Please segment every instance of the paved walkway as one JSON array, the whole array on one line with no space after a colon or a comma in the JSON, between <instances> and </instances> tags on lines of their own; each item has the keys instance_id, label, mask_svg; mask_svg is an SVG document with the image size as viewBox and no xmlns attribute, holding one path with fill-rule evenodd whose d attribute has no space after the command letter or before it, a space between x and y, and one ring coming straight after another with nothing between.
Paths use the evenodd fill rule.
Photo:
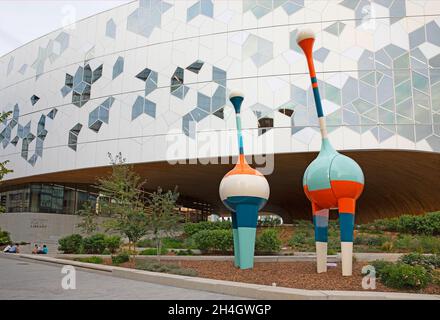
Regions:
<instances>
[{"instance_id":1,"label":"paved walkway","mask_svg":"<svg viewBox=\"0 0 440 320\"><path fill-rule=\"evenodd\" d=\"M232 299L238 299L236 297L200 291L172 287L159 285L138 281L122 279L98 272L90 272L76 269L76 290L63 290L61 284L62 280L66 275L61 273L61 267L37 263L27 260L22 260L0 257L0 300L21 299L42 299L49 300L64 299L68 300L83 299L155 299L178 300L183 299L194 300L211 299L215 300Z\"/></svg>"}]
</instances>

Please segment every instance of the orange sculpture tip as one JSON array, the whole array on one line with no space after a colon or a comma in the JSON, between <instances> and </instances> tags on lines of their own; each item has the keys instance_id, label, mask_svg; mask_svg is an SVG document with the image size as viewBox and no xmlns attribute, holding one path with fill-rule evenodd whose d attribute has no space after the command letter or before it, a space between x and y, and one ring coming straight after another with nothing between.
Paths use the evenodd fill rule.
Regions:
<instances>
[{"instance_id":1,"label":"orange sculpture tip","mask_svg":"<svg viewBox=\"0 0 440 320\"><path fill-rule=\"evenodd\" d=\"M297 35L297 36L296 40L298 44L304 40L309 39L315 39L315 34L313 30L309 29L303 29L305 30L301 30Z\"/></svg>"}]
</instances>

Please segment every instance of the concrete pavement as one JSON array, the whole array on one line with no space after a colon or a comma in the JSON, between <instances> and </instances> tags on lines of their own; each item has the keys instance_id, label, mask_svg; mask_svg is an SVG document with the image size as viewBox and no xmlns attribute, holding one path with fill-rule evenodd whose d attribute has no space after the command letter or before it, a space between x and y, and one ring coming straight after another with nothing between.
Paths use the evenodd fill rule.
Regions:
<instances>
[{"instance_id":1,"label":"concrete pavement","mask_svg":"<svg viewBox=\"0 0 440 320\"><path fill-rule=\"evenodd\" d=\"M0 256L0 300L23 299L41 299L50 300L65 299L69 300L84 299L113 299L117 300L136 299L196 300L209 299L217 300L230 299L239 299L239 297L230 296L202 291L185 289L114 277L109 274L97 271L84 271L80 269L76 269L76 290L64 290L61 285L61 281L66 275L61 273L61 266L36 263L30 260L20 259L13 259Z\"/></svg>"}]
</instances>

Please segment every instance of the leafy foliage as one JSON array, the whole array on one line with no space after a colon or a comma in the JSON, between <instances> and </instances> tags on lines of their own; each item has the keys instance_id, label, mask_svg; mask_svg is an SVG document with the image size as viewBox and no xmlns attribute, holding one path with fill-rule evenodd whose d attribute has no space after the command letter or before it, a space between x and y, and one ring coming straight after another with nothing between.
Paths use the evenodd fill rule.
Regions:
<instances>
[{"instance_id":1,"label":"leafy foliage","mask_svg":"<svg viewBox=\"0 0 440 320\"><path fill-rule=\"evenodd\" d=\"M0 245L7 245L11 243L10 234L10 233L6 231L2 231L0 227Z\"/></svg>"},{"instance_id":2,"label":"leafy foliage","mask_svg":"<svg viewBox=\"0 0 440 320\"><path fill-rule=\"evenodd\" d=\"M425 287L429 284L432 279L431 275L424 267L420 266L413 266L403 263L397 263L395 264L387 264L383 265L378 274L382 283L387 286L392 288L403 289L421 289Z\"/></svg>"},{"instance_id":3,"label":"leafy foliage","mask_svg":"<svg viewBox=\"0 0 440 320\"><path fill-rule=\"evenodd\" d=\"M275 253L280 251L281 249L281 240L280 240L278 231L275 229L265 229L261 234L257 236L255 247L256 245L256 250L260 252Z\"/></svg>"},{"instance_id":4,"label":"leafy foliage","mask_svg":"<svg viewBox=\"0 0 440 320\"><path fill-rule=\"evenodd\" d=\"M92 257L88 257L76 258L73 260L76 261L87 263L102 264L103 264L104 261L103 260L101 257L93 256Z\"/></svg>"},{"instance_id":5,"label":"leafy foliage","mask_svg":"<svg viewBox=\"0 0 440 320\"><path fill-rule=\"evenodd\" d=\"M62 238L58 241L59 245L58 250L62 251L66 254L78 254L82 252L83 237L81 235L77 234L73 234Z\"/></svg>"},{"instance_id":6,"label":"leafy foliage","mask_svg":"<svg viewBox=\"0 0 440 320\"><path fill-rule=\"evenodd\" d=\"M166 263L162 263L155 261L136 261L136 268L139 269L154 272L168 273L172 274L188 276L197 276L197 271L192 269L183 268L177 265L173 264Z\"/></svg>"},{"instance_id":7,"label":"leafy foliage","mask_svg":"<svg viewBox=\"0 0 440 320\"><path fill-rule=\"evenodd\" d=\"M374 223L372 223L364 227L373 230L377 230L397 232L414 234L425 235L440 235L440 211L436 212L433 212L418 216L412 215L403 215L397 218L385 219L376 220Z\"/></svg>"},{"instance_id":8,"label":"leafy foliage","mask_svg":"<svg viewBox=\"0 0 440 320\"><path fill-rule=\"evenodd\" d=\"M157 251L157 248L149 248L142 250L140 253L140 255L159 255ZM168 249L164 247L161 247L161 250L160 255L166 255L168 253Z\"/></svg>"},{"instance_id":9,"label":"leafy foliage","mask_svg":"<svg viewBox=\"0 0 440 320\"><path fill-rule=\"evenodd\" d=\"M209 230L225 230L232 229L232 225L231 222L227 221L221 221L215 222L203 221L205 222L193 223L186 223L184 226L184 231L185 235L190 236L194 235L200 231Z\"/></svg>"},{"instance_id":10,"label":"leafy foliage","mask_svg":"<svg viewBox=\"0 0 440 320\"><path fill-rule=\"evenodd\" d=\"M402 256L399 260L400 262L413 266L421 266L425 268L429 272L435 269L440 268L440 255L425 255L418 253L409 253L409 254Z\"/></svg>"},{"instance_id":11,"label":"leafy foliage","mask_svg":"<svg viewBox=\"0 0 440 320\"><path fill-rule=\"evenodd\" d=\"M81 222L77 224L77 227L81 229L84 233L88 234L92 234L97 231L98 227L98 224L97 219L99 215L98 211L96 208L96 204L93 203L89 201L86 201L83 205L82 209L78 210L77 214L81 216L82 218Z\"/></svg>"},{"instance_id":12,"label":"leafy foliage","mask_svg":"<svg viewBox=\"0 0 440 320\"><path fill-rule=\"evenodd\" d=\"M124 251L115 256L112 256L112 264L117 265L127 262L130 260L130 254L127 252Z\"/></svg>"},{"instance_id":13,"label":"leafy foliage","mask_svg":"<svg viewBox=\"0 0 440 320\"><path fill-rule=\"evenodd\" d=\"M196 233L192 237L197 248L201 250L210 251L210 250L217 251L225 252L227 251L231 251L233 247L233 238L232 229L212 229L210 230L203 230Z\"/></svg>"}]
</instances>

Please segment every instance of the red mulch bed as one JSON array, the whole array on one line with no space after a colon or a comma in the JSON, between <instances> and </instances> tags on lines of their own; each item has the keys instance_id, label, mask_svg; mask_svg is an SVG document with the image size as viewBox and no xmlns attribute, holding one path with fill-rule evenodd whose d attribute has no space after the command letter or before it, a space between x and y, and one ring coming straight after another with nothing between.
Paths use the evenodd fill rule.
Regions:
<instances>
[{"instance_id":1,"label":"red mulch bed","mask_svg":"<svg viewBox=\"0 0 440 320\"><path fill-rule=\"evenodd\" d=\"M178 265L183 268L192 269L197 271L198 277L239 282L267 285L272 286L274 282L279 287L286 287L299 289L318 290L364 291L362 287L362 280L363 276L361 272L363 266L367 265L367 263L355 262L353 265L353 276L349 277L343 277L340 264L336 267L329 267L327 272L319 274L316 271L316 262L256 262L253 269L242 270L235 267L231 261L190 261L186 260L172 261L162 260L161 263L166 263ZM419 291L405 290L399 290L388 288L376 280L376 291L389 292L401 292L431 294L440 294L440 285L431 285ZM120 265L120 267L135 268L133 262L127 262ZM111 265L111 259L105 259L103 264Z\"/></svg>"}]
</instances>

